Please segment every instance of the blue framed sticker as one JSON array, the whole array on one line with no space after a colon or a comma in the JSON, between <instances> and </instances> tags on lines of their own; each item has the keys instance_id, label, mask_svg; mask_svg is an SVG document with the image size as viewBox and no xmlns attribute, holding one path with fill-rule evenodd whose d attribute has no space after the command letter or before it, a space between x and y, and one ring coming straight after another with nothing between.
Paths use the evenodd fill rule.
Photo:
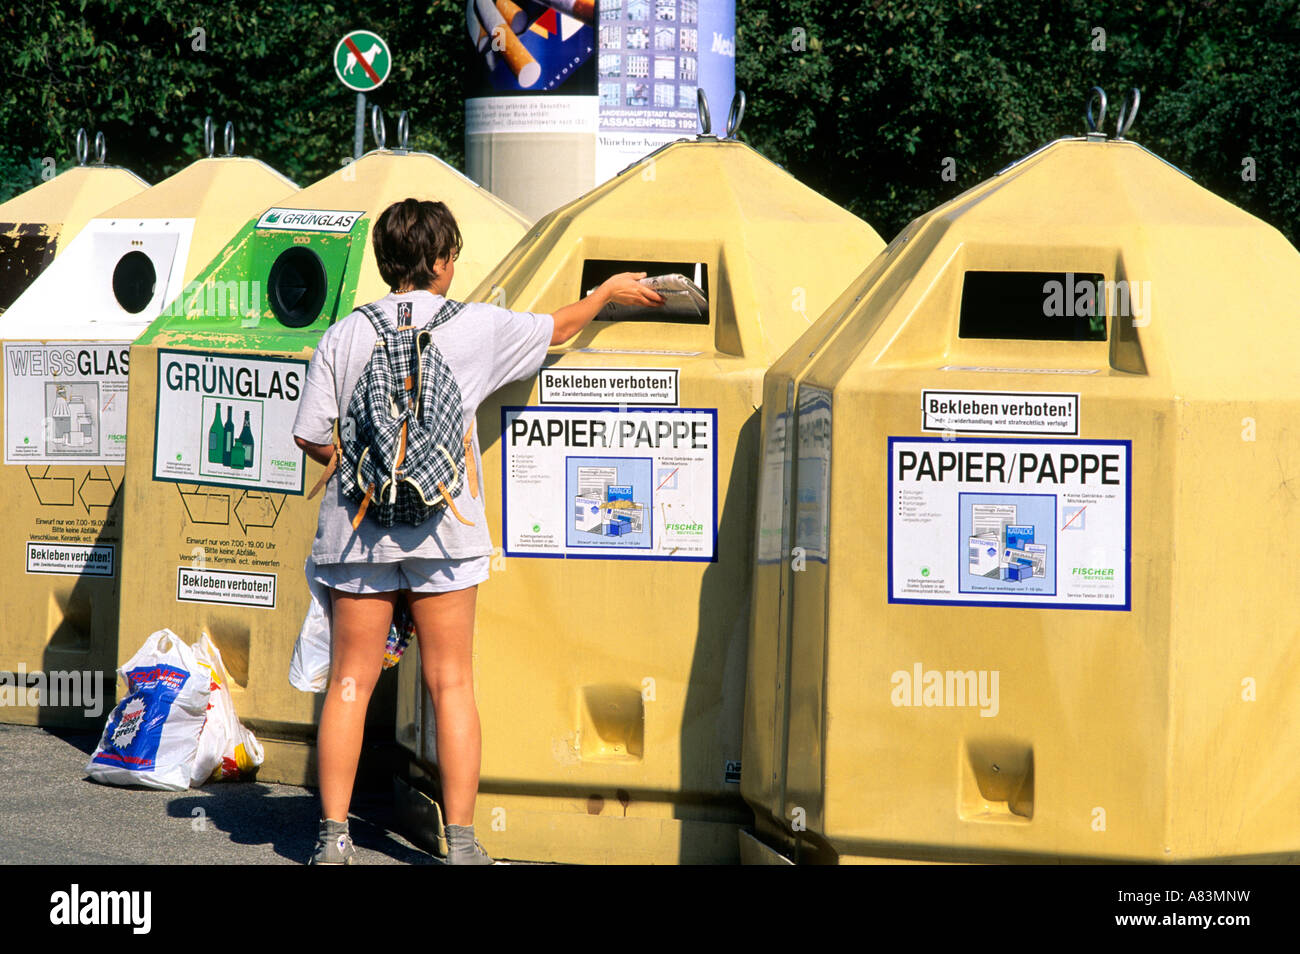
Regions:
<instances>
[{"instance_id":1,"label":"blue framed sticker","mask_svg":"<svg viewBox=\"0 0 1300 954\"><path fill-rule=\"evenodd\" d=\"M1110 610L1131 610L1131 442L1127 440L1038 440L1030 439L889 437L887 597L890 603Z\"/></svg>"},{"instance_id":2,"label":"blue framed sticker","mask_svg":"<svg viewBox=\"0 0 1300 954\"><path fill-rule=\"evenodd\" d=\"M503 406L501 410L503 548L506 555L520 557L715 562L717 558L717 412L714 408L549 406Z\"/></svg>"}]
</instances>

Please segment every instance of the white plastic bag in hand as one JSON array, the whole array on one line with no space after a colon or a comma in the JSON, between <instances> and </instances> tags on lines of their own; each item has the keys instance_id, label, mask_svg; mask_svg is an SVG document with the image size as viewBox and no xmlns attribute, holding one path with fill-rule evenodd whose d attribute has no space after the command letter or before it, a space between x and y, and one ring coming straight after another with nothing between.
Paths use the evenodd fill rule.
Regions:
<instances>
[{"instance_id":1,"label":"white plastic bag in hand","mask_svg":"<svg viewBox=\"0 0 1300 954\"><path fill-rule=\"evenodd\" d=\"M168 628L153 633L140 648L118 671L129 692L109 716L99 744L86 767L87 775L99 781L121 785L138 785L172 791L188 790L201 732L205 723L210 695L209 672L198 664L190 647Z\"/></svg>"},{"instance_id":2,"label":"white plastic bag in hand","mask_svg":"<svg viewBox=\"0 0 1300 954\"><path fill-rule=\"evenodd\" d=\"M199 667L210 675L210 700L205 724L199 740L197 753L191 774L191 785L197 787L207 781L233 780L251 777L264 760L263 748L252 733L238 720L230 687L230 678L219 649L205 631L192 649Z\"/></svg>"},{"instance_id":3,"label":"white plastic bag in hand","mask_svg":"<svg viewBox=\"0 0 1300 954\"><path fill-rule=\"evenodd\" d=\"M300 691L317 693L325 692L328 686L331 658L331 612L328 588L316 581L314 560L309 556L305 568L307 581L311 594L311 605L296 641L290 666L289 682Z\"/></svg>"}]
</instances>

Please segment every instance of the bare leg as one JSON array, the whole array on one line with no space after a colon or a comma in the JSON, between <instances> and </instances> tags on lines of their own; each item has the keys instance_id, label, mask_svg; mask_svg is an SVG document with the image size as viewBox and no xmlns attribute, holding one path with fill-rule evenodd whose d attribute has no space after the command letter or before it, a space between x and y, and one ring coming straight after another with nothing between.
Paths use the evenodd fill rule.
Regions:
<instances>
[{"instance_id":1,"label":"bare leg","mask_svg":"<svg viewBox=\"0 0 1300 954\"><path fill-rule=\"evenodd\" d=\"M472 826L479 778L481 751L480 725L473 688L472 652L477 586L467 588L440 594L409 593L411 610L415 621L425 684L433 702L436 721L436 742L447 824Z\"/></svg>"},{"instance_id":2,"label":"bare leg","mask_svg":"<svg viewBox=\"0 0 1300 954\"><path fill-rule=\"evenodd\" d=\"M367 706L381 671L387 636L391 624L396 593L351 594L332 589L332 661L329 685L322 712L318 735L319 776L323 818L346 822L362 743Z\"/></svg>"}]
</instances>

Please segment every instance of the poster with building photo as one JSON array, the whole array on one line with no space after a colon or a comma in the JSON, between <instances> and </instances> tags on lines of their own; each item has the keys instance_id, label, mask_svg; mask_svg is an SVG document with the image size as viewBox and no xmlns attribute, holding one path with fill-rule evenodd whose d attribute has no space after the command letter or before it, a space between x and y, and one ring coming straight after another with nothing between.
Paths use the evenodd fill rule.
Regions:
<instances>
[{"instance_id":1,"label":"poster with building photo","mask_svg":"<svg viewBox=\"0 0 1300 954\"><path fill-rule=\"evenodd\" d=\"M702 85L707 89L716 134L722 134L734 84L734 0L601 0L599 7L599 57L597 71L600 128L596 161L597 182L605 180L664 144L699 132L697 92Z\"/></svg>"}]
</instances>

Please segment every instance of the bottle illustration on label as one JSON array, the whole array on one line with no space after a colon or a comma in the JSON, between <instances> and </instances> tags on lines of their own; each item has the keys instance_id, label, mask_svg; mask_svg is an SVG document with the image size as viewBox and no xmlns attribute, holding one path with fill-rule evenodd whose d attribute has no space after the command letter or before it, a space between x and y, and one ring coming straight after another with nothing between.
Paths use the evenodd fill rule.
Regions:
<instances>
[{"instance_id":1,"label":"bottle illustration on label","mask_svg":"<svg viewBox=\"0 0 1300 954\"><path fill-rule=\"evenodd\" d=\"M231 414L231 409L228 405L227 410L227 418L224 426L223 441L223 450L221 463L228 467L231 466L233 442L233 424Z\"/></svg>"},{"instance_id":2,"label":"bottle illustration on label","mask_svg":"<svg viewBox=\"0 0 1300 954\"><path fill-rule=\"evenodd\" d=\"M208 436L208 463L221 463L223 456L223 428L220 418L221 405L218 401L216 405L216 412Z\"/></svg>"},{"instance_id":3,"label":"bottle illustration on label","mask_svg":"<svg viewBox=\"0 0 1300 954\"><path fill-rule=\"evenodd\" d=\"M250 412L245 410L243 426L237 442L242 446L242 467L247 468L253 468L254 441L250 426Z\"/></svg>"}]
</instances>

